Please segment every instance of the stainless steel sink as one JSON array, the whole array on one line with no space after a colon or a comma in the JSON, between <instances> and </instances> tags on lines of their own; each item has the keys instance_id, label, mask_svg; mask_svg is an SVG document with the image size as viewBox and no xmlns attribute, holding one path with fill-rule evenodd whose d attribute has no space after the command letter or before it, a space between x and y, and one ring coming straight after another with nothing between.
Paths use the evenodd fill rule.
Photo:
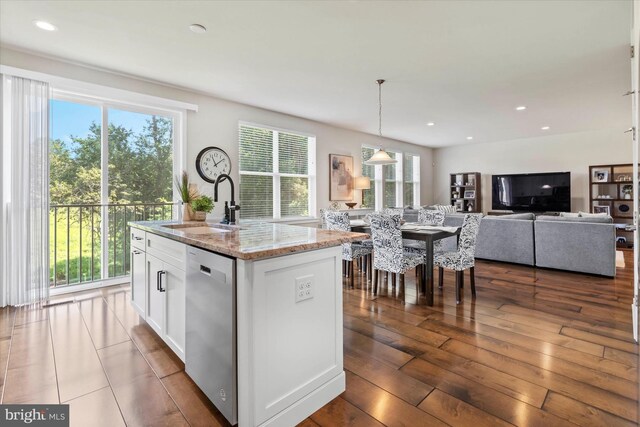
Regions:
<instances>
[{"instance_id":1,"label":"stainless steel sink","mask_svg":"<svg viewBox=\"0 0 640 427\"><path fill-rule=\"evenodd\" d=\"M195 224L169 224L162 226L164 227L181 231L188 234L206 234L227 233L237 231L245 228L236 225L218 224L202 223L204 224Z\"/></svg>"},{"instance_id":2,"label":"stainless steel sink","mask_svg":"<svg viewBox=\"0 0 640 427\"><path fill-rule=\"evenodd\" d=\"M220 228L216 227L200 226L195 226L197 227L192 227L180 228L180 230L187 234L202 234L223 233L229 233L235 231L233 230Z\"/></svg>"}]
</instances>

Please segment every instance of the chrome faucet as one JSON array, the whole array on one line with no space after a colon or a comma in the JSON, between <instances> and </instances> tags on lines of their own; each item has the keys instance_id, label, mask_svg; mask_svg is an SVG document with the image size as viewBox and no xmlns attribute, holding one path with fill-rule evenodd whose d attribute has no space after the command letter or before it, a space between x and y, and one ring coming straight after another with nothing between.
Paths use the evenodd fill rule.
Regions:
<instances>
[{"instance_id":1,"label":"chrome faucet","mask_svg":"<svg viewBox=\"0 0 640 427\"><path fill-rule=\"evenodd\" d=\"M218 185L222 180L228 179L231 187L231 199L229 203L229 224L234 225L236 221L235 220L235 211L240 209L240 206L237 206L235 202L234 191L234 184L231 178L228 174L222 174L218 176L214 185L214 202L218 202ZM225 216L227 215L226 208L225 210Z\"/></svg>"}]
</instances>

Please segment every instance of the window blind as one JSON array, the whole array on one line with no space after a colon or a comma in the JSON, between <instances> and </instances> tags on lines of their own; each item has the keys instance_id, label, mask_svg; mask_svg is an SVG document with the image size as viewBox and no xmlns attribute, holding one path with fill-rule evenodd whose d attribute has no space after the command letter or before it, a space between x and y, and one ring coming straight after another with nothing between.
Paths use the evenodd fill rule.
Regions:
<instances>
[{"instance_id":1,"label":"window blind","mask_svg":"<svg viewBox=\"0 0 640 427\"><path fill-rule=\"evenodd\" d=\"M240 179L239 190L241 207L240 218L279 218L309 216L316 207L311 208L312 187L312 177L315 173L315 165L311 160L311 154L315 152L315 138L293 133L240 124L239 139L240 154L239 159Z\"/></svg>"}]
</instances>

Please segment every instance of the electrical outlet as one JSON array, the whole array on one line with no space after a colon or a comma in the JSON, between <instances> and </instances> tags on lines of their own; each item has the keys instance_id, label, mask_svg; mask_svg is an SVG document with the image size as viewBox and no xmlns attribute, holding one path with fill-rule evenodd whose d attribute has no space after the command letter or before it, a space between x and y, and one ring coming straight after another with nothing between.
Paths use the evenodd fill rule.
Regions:
<instances>
[{"instance_id":1,"label":"electrical outlet","mask_svg":"<svg viewBox=\"0 0 640 427\"><path fill-rule=\"evenodd\" d=\"M305 276L299 277L295 279L295 299L296 303L302 301L313 298L314 294L314 276L312 275Z\"/></svg>"}]
</instances>

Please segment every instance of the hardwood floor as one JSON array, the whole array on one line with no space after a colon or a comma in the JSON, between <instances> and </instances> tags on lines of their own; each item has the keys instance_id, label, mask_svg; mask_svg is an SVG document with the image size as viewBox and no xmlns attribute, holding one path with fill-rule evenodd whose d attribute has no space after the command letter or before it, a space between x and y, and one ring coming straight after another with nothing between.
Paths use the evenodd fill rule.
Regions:
<instances>
[{"instance_id":1,"label":"hardwood floor","mask_svg":"<svg viewBox=\"0 0 640 427\"><path fill-rule=\"evenodd\" d=\"M633 342L630 309L632 293L632 253L625 252L626 268L618 269L617 279L612 279L498 263L478 262L476 269L477 299L471 299L468 287L461 305L455 305L453 272L446 275L443 290L436 290L435 306L416 305L414 275L407 273L405 302L394 298L389 287L376 297L362 287L362 276L356 276L356 289L344 289L344 364L347 375L347 391L302 422L303 426L543 426L581 425L590 426L637 426L638 416L638 346ZM0 310L0 382L3 403L28 403L63 402L71 405L71 426L163 425L226 426L226 421L184 372L184 365L131 308L127 285L54 298L50 307L7 308Z\"/></svg>"}]
</instances>

